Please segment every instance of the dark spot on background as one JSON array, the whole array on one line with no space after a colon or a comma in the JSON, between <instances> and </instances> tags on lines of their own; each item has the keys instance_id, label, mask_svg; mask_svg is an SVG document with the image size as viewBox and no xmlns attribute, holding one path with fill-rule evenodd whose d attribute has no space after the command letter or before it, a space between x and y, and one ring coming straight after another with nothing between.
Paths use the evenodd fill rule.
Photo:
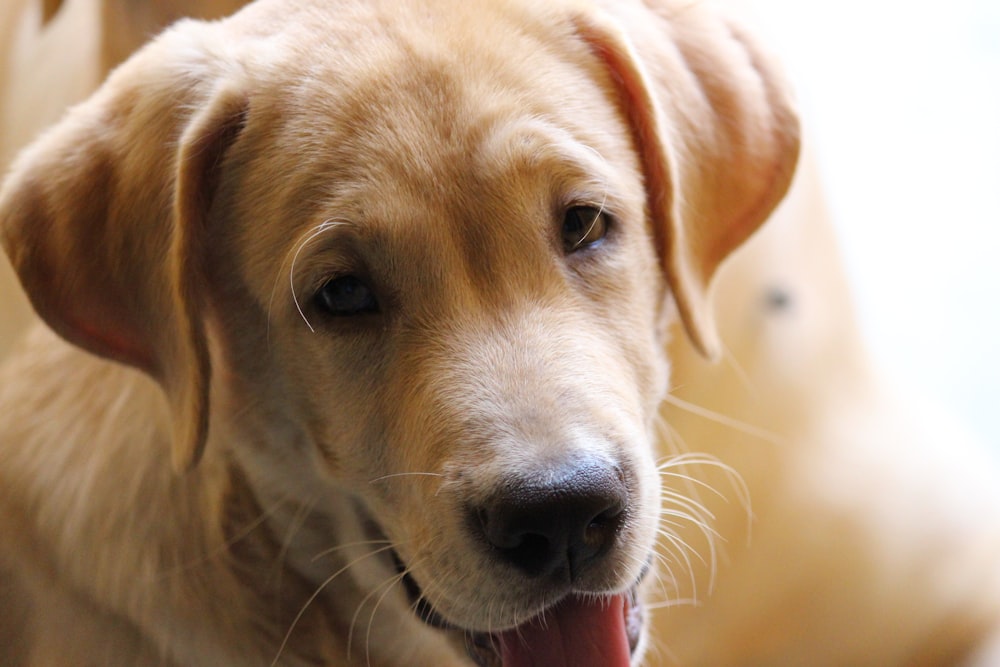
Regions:
<instances>
[{"instance_id":1,"label":"dark spot on background","mask_svg":"<svg viewBox=\"0 0 1000 667\"><path fill-rule=\"evenodd\" d=\"M772 313L785 312L791 309L794 303L793 295L786 289L779 286L772 286L766 290L764 302L767 310Z\"/></svg>"}]
</instances>

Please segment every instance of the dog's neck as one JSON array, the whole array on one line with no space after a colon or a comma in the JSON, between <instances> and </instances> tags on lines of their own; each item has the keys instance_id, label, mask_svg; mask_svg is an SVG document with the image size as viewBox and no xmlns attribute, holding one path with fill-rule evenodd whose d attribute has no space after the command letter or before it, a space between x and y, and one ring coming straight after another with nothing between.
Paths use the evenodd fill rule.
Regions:
<instances>
[{"instance_id":1,"label":"dog's neck","mask_svg":"<svg viewBox=\"0 0 1000 667\"><path fill-rule=\"evenodd\" d=\"M285 663L293 656L307 664L382 665L409 664L460 665L469 664L453 646L452 639L420 622L413 613L393 563L390 545L369 518L359 501L348 493L328 488L323 497L307 502L270 489L230 458L229 487L222 514L224 541L244 590L254 592L252 604Z\"/></svg>"}]
</instances>

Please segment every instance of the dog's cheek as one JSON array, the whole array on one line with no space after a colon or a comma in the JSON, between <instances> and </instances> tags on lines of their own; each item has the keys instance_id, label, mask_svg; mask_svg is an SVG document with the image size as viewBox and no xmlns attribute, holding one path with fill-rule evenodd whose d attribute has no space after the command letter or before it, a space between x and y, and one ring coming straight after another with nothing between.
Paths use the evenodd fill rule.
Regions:
<instances>
[{"instance_id":1,"label":"dog's cheek","mask_svg":"<svg viewBox=\"0 0 1000 667\"><path fill-rule=\"evenodd\" d=\"M594 260L581 262L575 272L575 288L582 297L580 304L590 315L592 331L602 333L611 355L626 362L630 369L629 383L642 398L646 414L651 418L655 415L668 386L669 372L667 349L671 333L679 319L675 301L672 297L653 242L654 235L649 223L643 183L636 170L619 169L618 186L621 193L622 207L615 218L611 242L598 250ZM630 162L628 154L619 157L623 164Z\"/></svg>"},{"instance_id":2,"label":"dog's cheek","mask_svg":"<svg viewBox=\"0 0 1000 667\"><path fill-rule=\"evenodd\" d=\"M651 427L669 385L670 367L667 351L672 329L677 321L676 309L668 294L666 282L658 268L650 248L636 243L631 245L621 256L632 259L619 261L615 266L614 279L590 287L594 297L589 308L593 314L594 330L602 333L611 356L626 365L626 372L616 376L623 392L633 392L644 413L647 427Z\"/></svg>"},{"instance_id":3,"label":"dog's cheek","mask_svg":"<svg viewBox=\"0 0 1000 667\"><path fill-rule=\"evenodd\" d=\"M370 460L360 443L372 442L370 425L378 421L372 416L371 385L378 381L366 371L376 350L350 347L333 337L310 331L301 319L272 317L246 289L241 281L235 280L214 287L210 321L213 365L213 397L219 417L213 425L213 439L220 443L233 443L233 453L243 465L290 480L289 488L305 498L331 484L339 485L372 475Z\"/></svg>"}]
</instances>

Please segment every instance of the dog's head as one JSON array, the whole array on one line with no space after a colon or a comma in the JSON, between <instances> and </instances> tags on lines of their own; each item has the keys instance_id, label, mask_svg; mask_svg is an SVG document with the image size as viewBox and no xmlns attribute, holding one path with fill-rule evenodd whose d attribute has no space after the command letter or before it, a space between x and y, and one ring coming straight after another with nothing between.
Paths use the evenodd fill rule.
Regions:
<instances>
[{"instance_id":1,"label":"dog's head","mask_svg":"<svg viewBox=\"0 0 1000 667\"><path fill-rule=\"evenodd\" d=\"M39 314L65 338L95 353L138 367L160 381L174 413L173 462L180 471L196 465L212 428L255 483L314 504L332 489L349 493L387 541L426 617L464 631L494 633L515 627L523 640L501 639L510 665L533 639L550 647L555 630L617 637L596 650L627 655L637 639L631 591L646 569L658 528L659 482L651 446L656 409L667 387L666 329L678 314L694 344L710 355L717 346L706 296L715 269L767 216L788 185L797 152L797 125L784 92L757 49L736 29L691 3L650 9L640 3L430 2L321 3L263 0L222 23L181 23L132 58L94 95L20 157L0 196L3 241ZM598 660L591 649L576 647L573 665ZM547 609L546 624L528 622Z\"/></svg>"}]
</instances>

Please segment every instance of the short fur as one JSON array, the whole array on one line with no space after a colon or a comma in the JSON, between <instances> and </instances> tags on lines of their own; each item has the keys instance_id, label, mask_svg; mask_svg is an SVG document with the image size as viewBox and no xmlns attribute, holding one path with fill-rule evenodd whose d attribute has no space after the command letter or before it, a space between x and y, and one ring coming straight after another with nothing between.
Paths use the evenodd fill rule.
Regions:
<instances>
[{"instance_id":1,"label":"short fur","mask_svg":"<svg viewBox=\"0 0 1000 667\"><path fill-rule=\"evenodd\" d=\"M678 316L698 350L718 353L707 290L719 265L762 223L788 187L798 152L798 126L784 87L753 41L728 21L690 3L475 2L263 0L218 23L182 22L131 58L96 92L18 158L0 193L0 238L37 312L45 320L0 374L0 580L7 603L0 619L12 664L341 665L464 665L463 631L493 631L526 621L569 591L513 573L478 544L462 512L513 478L545 476L558 463L586 456L615 468L629 491L626 518L601 566L572 584L577 593L604 594L626 590L640 579L659 531L660 484L652 445L669 374L667 331ZM324 313L314 296L328 280L359 275L377 295L379 312L343 318ZM606 240L578 251L562 246L559 226L568 207L597 207L612 220ZM434 608L456 631L434 630L415 615L390 553L397 553Z\"/></svg>"}]
</instances>

